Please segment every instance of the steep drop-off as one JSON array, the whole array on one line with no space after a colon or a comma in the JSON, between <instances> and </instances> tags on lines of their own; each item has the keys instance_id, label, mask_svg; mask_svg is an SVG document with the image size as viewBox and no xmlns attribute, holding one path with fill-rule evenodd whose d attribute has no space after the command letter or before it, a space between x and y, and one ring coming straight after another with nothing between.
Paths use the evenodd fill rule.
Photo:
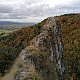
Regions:
<instances>
[{"instance_id":1,"label":"steep drop-off","mask_svg":"<svg viewBox=\"0 0 80 80\"><path fill-rule=\"evenodd\" d=\"M66 76L65 73L65 69L63 57L63 46L61 38L61 30L60 26L61 27L58 21L56 21L54 17L49 17L46 22L44 26L43 27L42 32L35 37L31 40L29 45L20 53L19 60L20 58L23 62L19 64L16 65L18 68L16 72L16 75L12 76L11 74L12 78L9 79L12 80L63 80L65 79L64 76ZM67 76L66 79L66 80L67 80Z\"/></svg>"},{"instance_id":2,"label":"steep drop-off","mask_svg":"<svg viewBox=\"0 0 80 80\"><path fill-rule=\"evenodd\" d=\"M41 23L40 22L36 31L36 25L35 27L34 25L35 29L34 31L34 27L32 33L34 32L36 33L37 31L37 34L31 37L28 41L29 42L28 45L26 44L24 48L19 55L15 61L15 62L12 67L12 68L9 73L8 73L0 79L3 80L80 80L80 15L78 14L67 14L67 15L52 17L50 17L46 19ZM23 38L22 44L25 40ZM31 32L30 34L32 35ZM38 31L39 30L41 31Z\"/></svg>"}]
</instances>

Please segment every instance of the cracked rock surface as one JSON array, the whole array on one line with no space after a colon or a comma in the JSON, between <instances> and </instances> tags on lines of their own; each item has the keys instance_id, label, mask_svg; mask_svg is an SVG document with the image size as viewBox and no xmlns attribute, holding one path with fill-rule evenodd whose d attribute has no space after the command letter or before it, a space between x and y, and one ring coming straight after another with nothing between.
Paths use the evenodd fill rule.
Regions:
<instances>
[{"instance_id":1,"label":"cracked rock surface","mask_svg":"<svg viewBox=\"0 0 80 80\"><path fill-rule=\"evenodd\" d=\"M65 80L64 77L65 68L64 64L63 55L64 51L63 44L61 38L61 30L60 26L61 27L58 21L56 21L54 17L49 17L46 22L44 26L43 27L43 31L38 35L30 41L30 45L25 48L21 53L19 57L23 60L23 64L19 66L19 68L16 75L15 74L14 80Z\"/></svg>"}]
</instances>

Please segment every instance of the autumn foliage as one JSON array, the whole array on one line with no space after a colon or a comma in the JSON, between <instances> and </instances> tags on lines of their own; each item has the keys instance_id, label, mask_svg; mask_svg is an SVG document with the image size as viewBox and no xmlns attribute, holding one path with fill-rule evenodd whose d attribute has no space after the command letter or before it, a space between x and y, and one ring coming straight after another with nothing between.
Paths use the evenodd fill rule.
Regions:
<instances>
[{"instance_id":1,"label":"autumn foliage","mask_svg":"<svg viewBox=\"0 0 80 80\"><path fill-rule=\"evenodd\" d=\"M59 21L62 27L62 38L64 45L64 56L65 62L67 69L68 75L70 76L71 80L80 80L80 14L65 14L67 15L59 16L57 18Z\"/></svg>"},{"instance_id":2,"label":"autumn foliage","mask_svg":"<svg viewBox=\"0 0 80 80\"><path fill-rule=\"evenodd\" d=\"M35 24L34 26L26 27L20 29L16 31L15 31L12 33L6 36L0 36L0 74L3 75L4 75L5 72L10 72L8 70L14 62L16 58L17 58L19 54L22 50L23 49L28 45L30 40L41 32L41 28L43 24L39 23L37 25Z\"/></svg>"}]
</instances>

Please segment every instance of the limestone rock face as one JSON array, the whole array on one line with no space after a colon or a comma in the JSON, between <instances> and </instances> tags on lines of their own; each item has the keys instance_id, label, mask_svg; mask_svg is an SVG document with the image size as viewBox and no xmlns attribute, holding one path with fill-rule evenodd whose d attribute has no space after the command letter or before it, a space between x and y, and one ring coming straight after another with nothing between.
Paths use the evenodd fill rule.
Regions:
<instances>
[{"instance_id":1,"label":"limestone rock face","mask_svg":"<svg viewBox=\"0 0 80 80\"><path fill-rule=\"evenodd\" d=\"M63 59L63 51L64 53L63 45L61 37L61 27L59 23L60 22L55 21L54 34L54 42L53 40L54 44L54 52L53 50L54 56L54 61L56 62L54 62L56 66L56 71L57 69L58 74L60 77L59 76L60 80L64 80L64 73L65 69Z\"/></svg>"},{"instance_id":2,"label":"limestone rock face","mask_svg":"<svg viewBox=\"0 0 80 80\"><path fill-rule=\"evenodd\" d=\"M30 41L30 45L25 48L21 53L19 57L23 60L23 64L21 65L20 66L18 71L14 78L14 80L65 80L64 77L65 68L64 64L63 55L64 52L63 45L61 38L61 31L60 24L56 21L54 17L49 17L46 22L44 26L43 27L43 31L38 35Z\"/></svg>"}]
</instances>

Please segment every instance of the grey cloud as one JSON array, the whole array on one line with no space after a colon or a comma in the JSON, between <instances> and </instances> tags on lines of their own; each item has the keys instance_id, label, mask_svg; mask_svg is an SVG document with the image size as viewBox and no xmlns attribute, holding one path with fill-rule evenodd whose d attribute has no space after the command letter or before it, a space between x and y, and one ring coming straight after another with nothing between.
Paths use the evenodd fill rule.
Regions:
<instances>
[{"instance_id":1,"label":"grey cloud","mask_svg":"<svg viewBox=\"0 0 80 80\"><path fill-rule=\"evenodd\" d=\"M8 17L14 18L18 18L18 19L22 18L35 17L44 16L44 12L47 8L48 5L44 4L46 5L42 4L41 5L32 7L27 7L23 5L18 8L16 8L12 11L13 12L9 14Z\"/></svg>"},{"instance_id":2,"label":"grey cloud","mask_svg":"<svg viewBox=\"0 0 80 80\"><path fill-rule=\"evenodd\" d=\"M49 5L44 3L45 2L39 2L43 0L25 0L25 3L23 4L21 4L17 6L8 4L6 5L0 5L0 17L1 15L0 19L6 19L4 18L9 19L9 18L12 19L23 19L31 17L44 17L57 15L66 13L71 12L73 12L74 9L74 12L80 12L80 4L79 6L80 1L78 0L74 1L76 2L72 2L72 4L68 5L58 5L54 7L49 7ZM36 4L38 5L35 5ZM35 6L32 6L33 5Z\"/></svg>"},{"instance_id":3,"label":"grey cloud","mask_svg":"<svg viewBox=\"0 0 80 80\"><path fill-rule=\"evenodd\" d=\"M47 15L50 16L58 15L70 13L80 13L80 0L77 0L73 2L69 5L58 5L53 8L48 9L45 13L47 12Z\"/></svg>"},{"instance_id":4,"label":"grey cloud","mask_svg":"<svg viewBox=\"0 0 80 80\"><path fill-rule=\"evenodd\" d=\"M38 4L42 2L42 4L44 0L43 1L41 0L25 0L25 4L29 5L38 3Z\"/></svg>"},{"instance_id":5,"label":"grey cloud","mask_svg":"<svg viewBox=\"0 0 80 80\"><path fill-rule=\"evenodd\" d=\"M13 9L11 6L7 5L0 4L0 13L11 13Z\"/></svg>"},{"instance_id":6,"label":"grey cloud","mask_svg":"<svg viewBox=\"0 0 80 80\"><path fill-rule=\"evenodd\" d=\"M9 13L0 13L0 19L9 19L10 17L9 18Z\"/></svg>"}]
</instances>

